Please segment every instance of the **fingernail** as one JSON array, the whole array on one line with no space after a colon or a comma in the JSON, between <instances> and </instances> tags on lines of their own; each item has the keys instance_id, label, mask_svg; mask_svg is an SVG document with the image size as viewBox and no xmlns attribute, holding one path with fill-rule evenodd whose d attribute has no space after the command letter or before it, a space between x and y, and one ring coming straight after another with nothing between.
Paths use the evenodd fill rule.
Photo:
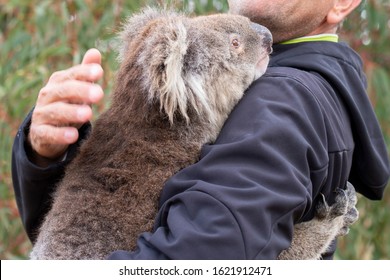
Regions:
<instances>
[{"instance_id":1,"label":"fingernail","mask_svg":"<svg viewBox=\"0 0 390 280\"><path fill-rule=\"evenodd\" d=\"M90 90L89 91L89 98L92 103L94 103L100 100L102 96L102 92L100 88L97 86L91 86Z\"/></svg>"},{"instance_id":2,"label":"fingernail","mask_svg":"<svg viewBox=\"0 0 390 280\"><path fill-rule=\"evenodd\" d=\"M98 77L100 75L101 71L101 67L96 65L95 65L91 67L90 71L90 75L94 77Z\"/></svg>"},{"instance_id":3,"label":"fingernail","mask_svg":"<svg viewBox=\"0 0 390 280\"><path fill-rule=\"evenodd\" d=\"M86 121L89 114L89 109L85 108L81 108L77 109L77 118L81 121Z\"/></svg>"},{"instance_id":4,"label":"fingernail","mask_svg":"<svg viewBox=\"0 0 390 280\"><path fill-rule=\"evenodd\" d=\"M75 140L73 139L77 137L77 136L75 131L71 130L67 130L66 132L65 130L64 137L69 140Z\"/></svg>"}]
</instances>

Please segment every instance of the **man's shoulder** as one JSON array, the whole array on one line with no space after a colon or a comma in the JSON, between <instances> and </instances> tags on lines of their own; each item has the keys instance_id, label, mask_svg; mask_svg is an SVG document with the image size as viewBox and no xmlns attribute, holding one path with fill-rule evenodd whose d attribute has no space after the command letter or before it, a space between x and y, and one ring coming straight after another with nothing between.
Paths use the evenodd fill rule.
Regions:
<instances>
[{"instance_id":1,"label":"man's shoulder","mask_svg":"<svg viewBox=\"0 0 390 280\"><path fill-rule=\"evenodd\" d=\"M269 67L266 72L263 76L264 79L273 79L279 83L284 81L287 83L291 83L292 81L298 83L305 85L309 85L314 82L317 83L318 81L318 76L312 72L292 67L276 66L272 66L274 67Z\"/></svg>"},{"instance_id":2,"label":"man's shoulder","mask_svg":"<svg viewBox=\"0 0 390 280\"><path fill-rule=\"evenodd\" d=\"M326 80L317 73L291 67L282 67L279 66L275 67L269 67L267 71L260 79L256 80L248 90L250 92L256 92L264 97L269 96L274 98L290 100L290 98L297 99L303 98L304 99L313 99L318 101L317 98L323 96L322 92L331 90L331 86L326 81Z\"/></svg>"},{"instance_id":3,"label":"man's shoulder","mask_svg":"<svg viewBox=\"0 0 390 280\"><path fill-rule=\"evenodd\" d=\"M325 79L318 74L295 68L287 67L270 67L264 75L253 83L244 96L241 102L246 111L261 111L262 116L268 112L271 116L284 114L290 118L294 116L301 119L307 119L308 122L323 122L325 118L336 118L337 116L331 115L334 110L330 109L333 103L338 101L334 98L334 89L327 83Z\"/></svg>"}]
</instances>

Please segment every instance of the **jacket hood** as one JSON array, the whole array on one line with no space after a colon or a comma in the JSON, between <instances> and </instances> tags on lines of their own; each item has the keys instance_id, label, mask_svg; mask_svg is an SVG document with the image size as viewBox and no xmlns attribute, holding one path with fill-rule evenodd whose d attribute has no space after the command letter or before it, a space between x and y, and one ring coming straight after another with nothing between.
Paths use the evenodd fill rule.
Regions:
<instances>
[{"instance_id":1,"label":"jacket hood","mask_svg":"<svg viewBox=\"0 0 390 280\"><path fill-rule=\"evenodd\" d=\"M274 52L271 58L270 67L282 66L283 67L291 67L305 71L316 72L321 76L335 89L338 96L342 99L344 104L347 108L352 124L352 128L355 145L353 160L349 180L361 194L371 199L381 199L390 174L389 160L386 145L378 122L366 92L367 84L360 57L346 43L320 42L307 42L303 43L284 45L274 45Z\"/></svg>"}]
</instances>

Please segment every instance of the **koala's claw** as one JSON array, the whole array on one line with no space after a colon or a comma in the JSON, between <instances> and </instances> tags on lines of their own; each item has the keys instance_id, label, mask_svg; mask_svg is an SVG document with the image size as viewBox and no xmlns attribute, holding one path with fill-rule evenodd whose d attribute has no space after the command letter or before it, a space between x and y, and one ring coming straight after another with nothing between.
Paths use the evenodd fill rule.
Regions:
<instances>
[{"instance_id":1,"label":"koala's claw","mask_svg":"<svg viewBox=\"0 0 390 280\"><path fill-rule=\"evenodd\" d=\"M345 190L341 189L336 190L338 194L335 199L335 203L330 206L327 203L323 194L321 194L323 200L319 202L316 209L316 217L320 220L327 220L330 222L335 221L340 217L342 218L342 222L340 225L339 230L336 236L342 236L348 234L350 226L357 221L359 215L358 211L356 207L357 199L356 193L353 185L348 182Z\"/></svg>"},{"instance_id":2,"label":"koala's claw","mask_svg":"<svg viewBox=\"0 0 390 280\"><path fill-rule=\"evenodd\" d=\"M316 208L316 217L320 220L322 220L328 217L330 210L330 208L326 201L325 197L321 192L322 201L319 201Z\"/></svg>"},{"instance_id":3,"label":"koala's claw","mask_svg":"<svg viewBox=\"0 0 390 280\"><path fill-rule=\"evenodd\" d=\"M341 236L348 234L349 230L349 226L350 226L357 221L359 217L359 213L356 207L357 202L357 198L355 190L353 186L353 185L348 182L347 183L347 187L345 191L348 201L347 213L344 216L344 227L340 229L338 235Z\"/></svg>"},{"instance_id":4,"label":"koala's claw","mask_svg":"<svg viewBox=\"0 0 390 280\"><path fill-rule=\"evenodd\" d=\"M337 195L335 199L335 203L332 205L331 210L331 216L334 218L344 215L348 212L349 202L346 191L342 189L336 189Z\"/></svg>"},{"instance_id":5,"label":"koala's claw","mask_svg":"<svg viewBox=\"0 0 390 280\"><path fill-rule=\"evenodd\" d=\"M348 202L346 193L342 190L340 190L339 192L338 190L338 195L336 196L335 203L331 206L329 206L323 194L321 194L322 200L317 204L316 213L316 217L321 220L326 219L331 220L346 214L348 210L347 208L348 206Z\"/></svg>"}]
</instances>

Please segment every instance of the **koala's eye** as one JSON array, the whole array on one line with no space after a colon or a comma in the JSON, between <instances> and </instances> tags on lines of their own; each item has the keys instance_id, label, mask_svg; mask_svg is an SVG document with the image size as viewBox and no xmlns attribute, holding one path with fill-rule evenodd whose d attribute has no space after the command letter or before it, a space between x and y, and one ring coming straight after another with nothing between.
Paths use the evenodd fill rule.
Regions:
<instances>
[{"instance_id":1,"label":"koala's eye","mask_svg":"<svg viewBox=\"0 0 390 280\"><path fill-rule=\"evenodd\" d=\"M236 48L240 47L241 43L240 42L237 38L233 38L235 39L232 39L231 44L234 48Z\"/></svg>"}]
</instances>

